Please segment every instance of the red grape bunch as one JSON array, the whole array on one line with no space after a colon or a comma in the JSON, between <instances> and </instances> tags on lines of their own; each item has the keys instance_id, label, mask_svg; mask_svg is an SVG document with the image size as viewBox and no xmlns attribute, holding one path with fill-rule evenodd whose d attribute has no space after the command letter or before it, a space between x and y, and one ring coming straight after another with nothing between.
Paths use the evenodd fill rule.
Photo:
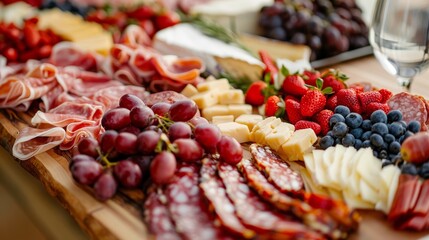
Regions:
<instances>
[{"instance_id":1,"label":"red grape bunch","mask_svg":"<svg viewBox=\"0 0 429 240\"><path fill-rule=\"evenodd\" d=\"M328 57L350 50L363 47L368 45L368 28L363 19L361 10L356 4L354 0L285 0L283 1L276 1L273 5L264 7L261 10L259 21L259 25L262 29L266 37L298 44L304 44L309 46L312 50L311 61Z\"/></svg>"},{"instance_id":2,"label":"red grape bunch","mask_svg":"<svg viewBox=\"0 0 429 240\"><path fill-rule=\"evenodd\" d=\"M197 116L198 107L192 100L180 100L171 104L163 102L157 103L150 107L146 105L140 98L130 94L126 94L120 98L119 106L106 112L102 119L102 125L106 130L98 140L91 138L82 139L77 148L78 154L74 155L70 163L70 168L72 175L77 182L93 187L95 197L100 200L106 200L114 196L118 187L131 189L140 187L145 180L149 179L156 184L167 184L174 175L178 161L189 162L199 162L205 154L218 154L220 160L234 165L241 161L243 152L240 144L233 138L222 135L218 127L209 123L205 118Z\"/></svg>"}]
</instances>

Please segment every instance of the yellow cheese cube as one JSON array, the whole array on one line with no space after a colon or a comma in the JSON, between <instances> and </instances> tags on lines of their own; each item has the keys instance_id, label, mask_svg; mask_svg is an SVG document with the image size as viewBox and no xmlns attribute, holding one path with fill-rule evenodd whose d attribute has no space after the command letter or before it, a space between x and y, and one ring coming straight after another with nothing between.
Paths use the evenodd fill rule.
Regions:
<instances>
[{"instance_id":1,"label":"yellow cheese cube","mask_svg":"<svg viewBox=\"0 0 429 240\"><path fill-rule=\"evenodd\" d=\"M84 39L76 42L75 43L78 47L84 50L89 51L94 51L104 55L108 55L109 52L113 45L113 39L110 33L106 32L104 32L100 34L91 38Z\"/></svg>"},{"instance_id":2,"label":"yellow cheese cube","mask_svg":"<svg viewBox=\"0 0 429 240\"><path fill-rule=\"evenodd\" d=\"M278 151L283 144L290 138L293 132L294 131L291 131L287 123L282 122L272 130L272 132L268 134L265 138L267 145L276 151Z\"/></svg>"},{"instance_id":3,"label":"yellow cheese cube","mask_svg":"<svg viewBox=\"0 0 429 240\"><path fill-rule=\"evenodd\" d=\"M204 91L215 90L219 92L220 91L228 90L231 88L229 83L227 79L217 79L219 80L212 81L208 81L198 84L197 87L198 91L202 92Z\"/></svg>"},{"instance_id":4,"label":"yellow cheese cube","mask_svg":"<svg viewBox=\"0 0 429 240\"><path fill-rule=\"evenodd\" d=\"M218 95L219 103L222 104L244 104L244 95L242 90L238 89L229 89L231 90L221 91Z\"/></svg>"},{"instance_id":5,"label":"yellow cheese cube","mask_svg":"<svg viewBox=\"0 0 429 240\"><path fill-rule=\"evenodd\" d=\"M248 127L245 125L234 122L230 122L226 123L222 123L217 125L221 131L223 135L229 136L234 138L240 143L248 142L250 139L250 133Z\"/></svg>"},{"instance_id":6,"label":"yellow cheese cube","mask_svg":"<svg viewBox=\"0 0 429 240\"><path fill-rule=\"evenodd\" d=\"M251 131L255 125L259 122L263 120L263 118L261 115L255 114L244 114L242 115L241 115L235 119L235 122L237 122L245 125L248 126L249 130Z\"/></svg>"},{"instance_id":7,"label":"yellow cheese cube","mask_svg":"<svg viewBox=\"0 0 429 240\"><path fill-rule=\"evenodd\" d=\"M218 100L217 93L214 91L208 91L206 92L198 93L192 96L191 99L197 104L198 108L203 109L213 106L217 104L218 104Z\"/></svg>"},{"instance_id":8,"label":"yellow cheese cube","mask_svg":"<svg viewBox=\"0 0 429 240\"><path fill-rule=\"evenodd\" d=\"M189 98L197 94L198 92L197 88L191 84L187 84L185 88L181 91L181 95L182 94L187 97Z\"/></svg>"},{"instance_id":9,"label":"yellow cheese cube","mask_svg":"<svg viewBox=\"0 0 429 240\"><path fill-rule=\"evenodd\" d=\"M227 115L223 116L214 116L212 119L212 123L216 125L223 123L233 122L234 120L234 116L232 115Z\"/></svg>"},{"instance_id":10,"label":"yellow cheese cube","mask_svg":"<svg viewBox=\"0 0 429 240\"><path fill-rule=\"evenodd\" d=\"M260 121L256 124L254 126L251 131L251 134L256 133L258 130L262 128L266 128L267 126L271 126L271 122L272 123L273 123L272 125L277 125L281 123L281 119L274 117L269 117L265 119L261 121Z\"/></svg>"},{"instance_id":11,"label":"yellow cheese cube","mask_svg":"<svg viewBox=\"0 0 429 240\"><path fill-rule=\"evenodd\" d=\"M103 28L98 24L94 23L84 23L76 25L75 26L75 27L71 29L70 28L60 27L59 28L54 30L57 34L63 37L64 39L72 41L78 41L94 37L104 32Z\"/></svg>"},{"instance_id":12,"label":"yellow cheese cube","mask_svg":"<svg viewBox=\"0 0 429 240\"><path fill-rule=\"evenodd\" d=\"M202 116L208 120L211 121L214 116L231 115L229 111L229 110L228 106L224 105L216 105L202 109Z\"/></svg>"},{"instance_id":13,"label":"yellow cheese cube","mask_svg":"<svg viewBox=\"0 0 429 240\"><path fill-rule=\"evenodd\" d=\"M234 115L234 118L236 118L241 115L246 114L251 114L252 112L252 106L248 104L233 104L228 106L230 115Z\"/></svg>"},{"instance_id":14,"label":"yellow cheese cube","mask_svg":"<svg viewBox=\"0 0 429 240\"><path fill-rule=\"evenodd\" d=\"M296 131L295 131L291 138L285 143L281 146L281 151L287 155L289 160L303 160L303 154L307 151L312 148L313 144L315 143L317 139L316 135L312 129L301 129Z\"/></svg>"}]
</instances>

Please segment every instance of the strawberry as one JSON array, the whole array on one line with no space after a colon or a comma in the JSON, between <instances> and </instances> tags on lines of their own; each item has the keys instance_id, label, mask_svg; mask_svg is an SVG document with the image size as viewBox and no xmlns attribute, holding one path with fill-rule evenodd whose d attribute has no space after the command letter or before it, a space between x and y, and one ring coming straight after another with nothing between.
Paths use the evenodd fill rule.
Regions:
<instances>
[{"instance_id":1,"label":"strawberry","mask_svg":"<svg viewBox=\"0 0 429 240\"><path fill-rule=\"evenodd\" d=\"M318 123L310 121L304 120L300 120L295 124L295 128L296 130L303 129L311 128L315 133L316 135L320 134L321 130L321 126Z\"/></svg>"},{"instance_id":2,"label":"strawberry","mask_svg":"<svg viewBox=\"0 0 429 240\"><path fill-rule=\"evenodd\" d=\"M393 95L394 94L390 91L386 89L379 89L378 91L382 96L382 100L380 102L382 103L386 103Z\"/></svg>"},{"instance_id":3,"label":"strawberry","mask_svg":"<svg viewBox=\"0 0 429 240\"><path fill-rule=\"evenodd\" d=\"M308 90L307 91L301 99L301 112L302 116L308 117L312 117L312 116L325 108L326 102L326 98L324 94L328 94L333 90L330 88L326 88L322 90L319 90L321 89L323 84L323 80L319 78L316 82L317 88L312 88Z\"/></svg>"},{"instance_id":4,"label":"strawberry","mask_svg":"<svg viewBox=\"0 0 429 240\"><path fill-rule=\"evenodd\" d=\"M333 111L328 109L325 109L321 111L314 116L314 121L320 125L321 129L321 133L325 136L330 129L329 125L329 121L330 117L335 113Z\"/></svg>"},{"instance_id":5,"label":"strawberry","mask_svg":"<svg viewBox=\"0 0 429 240\"><path fill-rule=\"evenodd\" d=\"M366 106L370 103L375 102L381 102L382 98L382 96L379 92L375 91L369 91L367 92L363 92L358 94L358 97L360 102L361 108L365 111Z\"/></svg>"},{"instance_id":6,"label":"strawberry","mask_svg":"<svg viewBox=\"0 0 429 240\"><path fill-rule=\"evenodd\" d=\"M336 94L338 99L337 104L347 106L352 111L350 112L355 112L360 114L363 112L362 111L358 97L355 90L353 89L342 89Z\"/></svg>"},{"instance_id":7,"label":"strawberry","mask_svg":"<svg viewBox=\"0 0 429 240\"><path fill-rule=\"evenodd\" d=\"M304 81L302 77L297 73L293 74L290 74L288 69L286 67L282 66L281 71L282 75L285 76L285 77L282 84L282 88L285 93L288 94L300 97L301 96L305 94L308 89L306 86Z\"/></svg>"},{"instance_id":8,"label":"strawberry","mask_svg":"<svg viewBox=\"0 0 429 240\"><path fill-rule=\"evenodd\" d=\"M279 117L283 117L284 113L284 103L282 99L277 96L270 96L267 100L265 104L265 116L267 117L274 116Z\"/></svg>"},{"instance_id":9,"label":"strawberry","mask_svg":"<svg viewBox=\"0 0 429 240\"><path fill-rule=\"evenodd\" d=\"M368 115L368 116L373 112L377 110L383 110L386 114L390 111L390 107L385 103L378 103L374 102L369 104L366 107L366 112Z\"/></svg>"},{"instance_id":10,"label":"strawberry","mask_svg":"<svg viewBox=\"0 0 429 240\"><path fill-rule=\"evenodd\" d=\"M319 71L313 70L304 70L302 74L302 78L304 79L305 83L312 86L316 86L316 80L321 77L321 75Z\"/></svg>"},{"instance_id":11,"label":"strawberry","mask_svg":"<svg viewBox=\"0 0 429 240\"><path fill-rule=\"evenodd\" d=\"M247 90L245 96L245 102L254 106L259 106L263 104L265 100L265 97L263 92L267 85L265 82L261 81L257 81L252 83Z\"/></svg>"},{"instance_id":12,"label":"strawberry","mask_svg":"<svg viewBox=\"0 0 429 240\"><path fill-rule=\"evenodd\" d=\"M285 108L288 119L289 122L293 124L294 124L299 121L304 119L300 111L300 104L298 101L291 99L287 99L285 102Z\"/></svg>"},{"instance_id":13,"label":"strawberry","mask_svg":"<svg viewBox=\"0 0 429 240\"><path fill-rule=\"evenodd\" d=\"M299 98L296 97L292 95L286 95L284 99L284 101L288 101L286 100L291 99L298 102L300 101Z\"/></svg>"},{"instance_id":14,"label":"strawberry","mask_svg":"<svg viewBox=\"0 0 429 240\"><path fill-rule=\"evenodd\" d=\"M323 88L332 87L332 91L336 94L339 90L347 88L344 82L345 81L349 78L344 74L342 73L337 70L330 69L322 75L322 79L324 80L323 87Z\"/></svg>"},{"instance_id":15,"label":"strawberry","mask_svg":"<svg viewBox=\"0 0 429 240\"><path fill-rule=\"evenodd\" d=\"M338 99L336 95L333 95L331 96L327 99L326 108L333 111L338 104Z\"/></svg>"},{"instance_id":16,"label":"strawberry","mask_svg":"<svg viewBox=\"0 0 429 240\"><path fill-rule=\"evenodd\" d=\"M270 75L270 79L274 79L278 73L279 70L278 69L270 55L266 51L262 50L259 50L258 54L259 54L261 60L265 65L264 76Z\"/></svg>"}]
</instances>

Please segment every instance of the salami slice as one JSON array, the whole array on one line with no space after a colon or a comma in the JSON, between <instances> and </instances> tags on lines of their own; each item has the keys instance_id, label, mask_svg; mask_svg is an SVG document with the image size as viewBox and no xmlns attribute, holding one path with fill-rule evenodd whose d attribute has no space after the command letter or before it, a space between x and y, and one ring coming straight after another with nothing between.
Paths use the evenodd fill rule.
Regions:
<instances>
[{"instance_id":1,"label":"salami slice","mask_svg":"<svg viewBox=\"0 0 429 240\"><path fill-rule=\"evenodd\" d=\"M245 227L241 222L235 213L235 208L231 201L226 194L226 190L221 180L217 175L217 161L211 158L207 158L202 161L203 164L201 170L201 181L200 186L203 191L205 196L209 202L217 217L217 218L225 228L234 234L241 237L248 239L252 238L255 234L255 232Z\"/></svg>"},{"instance_id":2,"label":"salami slice","mask_svg":"<svg viewBox=\"0 0 429 240\"><path fill-rule=\"evenodd\" d=\"M387 103L391 110L400 110L403 116L403 120L407 123L413 120L420 122L422 129L426 129L426 123L428 119L428 112L426 107L426 103L418 96L405 92L400 93L396 94L389 99Z\"/></svg>"},{"instance_id":3,"label":"salami slice","mask_svg":"<svg viewBox=\"0 0 429 240\"><path fill-rule=\"evenodd\" d=\"M320 209L314 209L306 203L282 193L271 184L261 172L254 166L250 160L246 159L239 164L239 168L248 182L249 186L253 188L262 198L277 208L281 210L290 212L300 219L308 226L312 229L325 235L332 239L339 239L347 236L347 231L341 231L342 227L339 222L336 222L331 216Z\"/></svg>"},{"instance_id":4,"label":"salami slice","mask_svg":"<svg viewBox=\"0 0 429 240\"><path fill-rule=\"evenodd\" d=\"M199 172L199 168L195 165L189 165L181 164L176 171L175 178L166 188L166 195L168 204L168 208L172 218L175 223L177 231L186 239L204 240L207 239L229 239L221 230L221 229L215 226L211 218L207 208L204 204L198 184Z\"/></svg>"},{"instance_id":5,"label":"salami slice","mask_svg":"<svg viewBox=\"0 0 429 240\"><path fill-rule=\"evenodd\" d=\"M174 224L171 218L168 210L166 205L160 200L166 197L163 194L161 189L155 189L155 188L148 192L148 195L144 205L145 213L145 220L148 225L151 232L155 235L156 239L161 240L180 240L181 238L176 231Z\"/></svg>"},{"instance_id":6,"label":"salami slice","mask_svg":"<svg viewBox=\"0 0 429 240\"><path fill-rule=\"evenodd\" d=\"M300 175L296 172L291 169L288 164L282 161L281 158L268 147L257 144L252 144L250 147L250 151L253 157L256 166L260 171L264 172L269 181L274 185L281 191L287 193L291 192L299 191L303 189L303 181Z\"/></svg>"},{"instance_id":7,"label":"salami slice","mask_svg":"<svg viewBox=\"0 0 429 240\"><path fill-rule=\"evenodd\" d=\"M308 228L303 224L294 221L292 216L287 215L276 212L266 203L261 200L249 187L237 169L234 167L225 163L221 162L218 168L219 174L226 188L227 194L235 206L237 215L245 226L254 230L259 234L264 237L272 239L324 239L324 237Z\"/></svg>"}]
</instances>

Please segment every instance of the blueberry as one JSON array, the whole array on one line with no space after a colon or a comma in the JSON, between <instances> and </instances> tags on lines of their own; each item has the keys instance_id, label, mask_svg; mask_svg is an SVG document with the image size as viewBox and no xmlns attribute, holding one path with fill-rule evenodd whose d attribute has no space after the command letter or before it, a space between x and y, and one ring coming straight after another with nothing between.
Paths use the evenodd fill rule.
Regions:
<instances>
[{"instance_id":1,"label":"blueberry","mask_svg":"<svg viewBox=\"0 0 429 240\"><path fill-rule=\"evenodd\" d=\"M405 133L405 129L402 126L400 122L394 122L389 125L389 133L396 137L397 138L401 136Z\"/></svg>"},{"instance_id":2,"label":"blueberry","mask_svg":"<svg viewBox=\"0 0 429 240\"><path fill-rule=\"evenodd\" d=\"M366 140L362 142L362 148L367 148L371 146L371 144L370 140Z\"/></svg>"},{"instance_id":3,"label":"blueberry","mask_svg":"<svg viewBox=\"0 0 429 240\"><path fill-rule=\"evenodd\" d=\"M335 141L335 145L340 144L341 144L342 140L342 138L336 138Z\"/></svg>"},{"instance_id":4,"label":"blueberry","mask_svg":"<svg viewBox=\"0 0 429 240\"><path fill-rule=\"evenodd\" d=\"M414 133L418 133L420 130L421 126L420 122L413 120L409 122L407 127L406 128L407 130L412 132Z\"/></svg>"},{"instance_id":5,"label":"blueberry","mask_svg":"<svg viewBox=\"0 0 429 240\"><path fill-rule=\"evenodd\" d=\"M384 141L388 144L389 144L396 140L395 136L394 136L391 134L387 134L383 136Z\"/></svg>"},{"instance_id":6,"label":"blueberry","mask_svg":"<svg viewBox=\"0 0 429 240\"><path fill-rule=\"evenodd\" d=\"M337 113L343 116L344 117L346 117L349 113L350 115L350 109L348 107L343 105L341 105L337 106L334 110L334 113Z\"/></svg>"},{"instance_id":7,"label":"blueberry","mask_svg":"<svg viewBox=\"0 0 429 240\"><path fill-rule=\"evenodd\" d=\"M399 121L399 122L402 126L402 127L406 129L407 127L407 123L403 120Z\"/></svg>"},{"instance_id":8,"label":"blueberry","mask_svg":"<svg viewBox=\"0 0 429 240\"><path fill-rule=\"evenodd\" d=\"M378 148L382 147L384 142L382 136L376 133L373 133L370 137L370 139L371 145L377 148Z\"/></svg>"},{"instance_id":9,"label":"blueberry","mask_svg":"<svg viewBox=\"0 0 429 240\"><path fill-rule=\"evenodd\" d=\"M319 144L322 149L326 149L334 145L335 141L331 136L325 135L327 136L322 137L320 140Z\"/></svg>"},{"instance_id":10,"label":"blueberry","mask_svg":"<svg viewBox=\"0 0 429 240\"><path fill-rule=\"evenodd\" d=\"M378 158L378 153L379 155L378 151L374 150L373 151L373 156Z\"/></svg>"},{"instance_id":11,"label":"blueberry","mask_svg":"<svg viewBox=\"0 0 429 240\"><path fill-rule=\"evenodd\" d=\"M402 144L404 140L404 135L398 138L398 142L400 142Z\"/></svg>"},{"instance_id":12,"label":"blueberry","mask_svg":"<svg viewBox=\"0 0 429 240\"><path fill-rule=\"evenodd\" d=\"M415 134L410 131L406 131L404 135L402 136L404 137L403 141L404 141L409 137Z\"/></svg>"},{"instance_id":13,"label":"blueberry","mask_svg":"<svg viewBox=\"0 0 429 240\"><path fill-rule=\"evenodd\" d=\"M332 130L331 130L327 132L326 136L330 136L334 138L334 136L332 132Z\"/></svg>"},{"instance_id":14,"label":"blueberry","mask_svg":"<svg viewBox=\"0 0 429 240\"><path fill-rule=\"evenodd\" d=\"M401 168L401 172L404 174L417 175L418 173L416 168L414 164L408 163L404 164L403 164Z\"/></svg>"},{"instance_id":15,"label":"blueberry","mask_svg":"<svg viewBox=\"0 0 429 240\"><path fill-rule=\"evenodd\" d=\"M366 130L371 130L372 125L371 120L367 119L365 121L364 119L361 125L362 129L368 131Z\"/></svg>"},{"instance_id":16,"label":"blueberry","mask_svg":"<svg viewBox=\"0 0 429 240\"><path fill-rule=\"evenodd\" d=\"M389 146L390 145L385 142L383 142L383 145L378 149L382 150L386 150L387 151Z\"/></svg>"},{"instance_id":17,"label":"blueberry","mask_svg":"<svg viewBox=\"0 0 429 240\"><path fill-rule=\"evenodd\" d=\"M385 150L381 150L378 155L379 158L382 159L387 159L388 155L387 151Z\"/></svg>"},{"instance_id":18,"label":"blueberry","mask_svg":"<svg viewBox=\"0 0 429 240\"><path fill-rule=\"evenodd\" d=\"M363 129L361 128L355 128L351 130L350 129L350 133L356 138L354 139L360 139L363 133Z\"/></svg>"},{"instance_id":19,"label":"blueberry","mask_svg":"<svg viewBox=\"0 0 429 240\"><path fill-rule=\"evenodd\" d=\"M402 115L401 111L397 110L392 110L388 112L387 117L387 121L390 123L398 121L401 121L402 119Z\"/></svg>"},{"instance_id":20,"label":"blueberry","mask_svg":"<svg viewBox=\"0 0 429 240\"><path fill-rule=\"evenodd\" d=\"M332 129L334 125L339 122L345 122L345 117L340 114L334 114L330 117L329 122L330 129L331 127Z\"/></svg>"},{"instance_id":21,"label":"blueberry","mask_svg":"<svg viewBox=\"0 0 429 240\"><path fill-rule=\"evenodd\" d=\"M371 130L373 133L376 133L382 136L384 136L384 135L389 133L389 131L387 125L384 123L379 122L375 123L372 127Z\"/></svg>"},{"instance_id":22,"label":"blueberry","mask_svg":"<svg viewBox=\"0 0 429 240\"><path fill-rule=\"evenodd\" d=\"M399 142L395 141L389 144L389 148L388 148L390 153L395 154L399 153L401 146L401 144Z\"/></svg>"},{"instance_id":23,"label":"blueberry","mask_svg":"<svg viewBox=\"0 0 429 240\"><path fill-rule=\"evenodd\" d=\"M383 110L377 110L373 112L370 117L371 123L376 123L380 122L383 123L387 123L387 116Z\"/></svg>"},{"instance_id":24,"label":"blueberry","mask_svg":"<svg viewBox=\"0 0 429 240\"><path fill-rule=\"evenodd\" d=\"M424 163L421 167L419 171L419 174L422 178L427 179L429 178L429 162L425 162L427 163Z\"/></svg>"},{"instance_id":25,"label":"blueberry","mask_svg":"<svg viewBox=\"0 0 429 240\"><path fill-rule=\"evenodd\" d=\"M355 148L358 150L362 147L363 143L360 139L355 139L354 149Z\"/></svg>"},{"instance_id":26,"label":"blueberry","mask_svg":"<svg viewBox=\"0 0 429 240\"><path fill-rule=\"evenodd\" d=\"M362 141L369 140L372 133L371 131L367 131L363 133L361 137L361 139Z\"/></svg>"},{"instance_id":27,"label":"blueberry","mask_svg":"<svg viewBox=\"0 0 429 240\"><path fill-rule=\"evenodd\" d=\"M347 125L343 122L337 122L332 129L334 136L339 138L343 137L347 134L348 130L348 129Z\"/></svg>"},{"instance_id":28,"label":"blueberry","mask_svg":"<svg viewBox=\"0 0 429 240\"><path fill-rule=\"evenodd\" d=\"M352 134L348 133L347 133L342 140L342 145L346 146L344 147L354 146L355 142L355 138Z\"/></svg>"},{"instance_id":29,"label":"blueberry","mask_svg":"<svg viewBox=\"0 0 429 240\"><path fill-rule=\"evenodd\" d=\"M390 153L389 152L388 159L392 161L397 155L398 154L394 154Z\"/></svg>"},{"instance_id":30,"label":"blueberry","mask_svg":"<svg viewBox=\"0 0 429 240\"><path fill-rule=\"evenodd\" d=\"M386 166L393 164L392 163L390 160L386 159L382 159L381 164L382 164L382 168Z\"/></svg>"},{"instance_id":31,"label":"blueberry","mask_svg":"<svg viewBox=\"0 0 429 240\"><path fill-rule=\"evenodd\" d=\"M345 118L345 123L351 128L359 128L357 127L361 126L363 120L361 115L357 113L349 113Z\"/></svg>"}]
</instances>

